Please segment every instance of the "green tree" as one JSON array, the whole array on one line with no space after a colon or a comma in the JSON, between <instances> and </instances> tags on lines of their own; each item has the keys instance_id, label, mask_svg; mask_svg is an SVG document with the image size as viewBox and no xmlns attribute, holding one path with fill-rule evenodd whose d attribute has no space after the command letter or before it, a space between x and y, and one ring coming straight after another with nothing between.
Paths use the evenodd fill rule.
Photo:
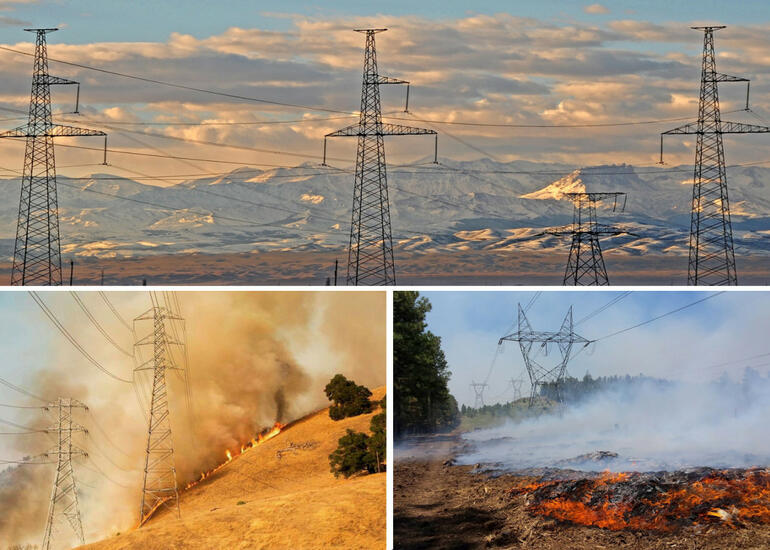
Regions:
<instances>
[{"instance_id":1,"label":"green tree","mask_svg":"<svg viewBox=\"0 0 770 550\"><path fill-rule=\"evenodd\" d=\"M380 403L382 412L372 417L370 428L372 434L369 438L368 443L368 449L371 456L375 463L375 470L379 472L383 471L386 460L386 444L387 440L386 431L386 412L385 397Z\"/></svg>"},{"instance_id":2,"label":"green tree","mask_svg":"<svg viewBox=\"0 0 770 550\"><path fill-rule=\"evenodd\" d=\"M372 402L368 399L372 394L370 390L364 386L358 385L341 374L336 374L326 386L324 391L328 399L334 403L329 410L330 419L337 420L371 412L374 408Z\"/></svg>"},{"instance_id":3,"label":"green tree","mask_svg":"<svg viewBox=\"0 0 770 550\"><path fill-rule=\"evenodd\" d=\"M452 428L459 423L460 417L456 401L449 391L447 385L450 375L439 337L427 330L426 315L431 309L429 301L414 291L394 291L393 322L394 398L394 426L396 438L408 433L428 433Z\"/></svg>"},{"instance_id":4,"label":"green tree","mask_svg":"<svg viewBox=\"0 0 770 550\"><path fill-rule=\"evenodd\" d=\"M364 470L370 473L374 472L374 466L368 446L369 436L361 432L357 432L351 429L347 429L347 434L338 440L338 447L329 456L331 471L336 477L343 476L347 478Z\"/></svg>"}]
</instances>

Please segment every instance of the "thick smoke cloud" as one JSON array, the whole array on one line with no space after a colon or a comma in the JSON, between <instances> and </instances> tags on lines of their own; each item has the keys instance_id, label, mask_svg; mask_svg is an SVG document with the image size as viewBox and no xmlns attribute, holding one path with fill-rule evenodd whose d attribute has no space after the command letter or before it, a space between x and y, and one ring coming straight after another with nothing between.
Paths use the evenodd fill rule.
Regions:
<instances>
[{"instance_id":1,"label":"thick smoke cloud","mask_svg":"<svg viewBox=\"0 0 770 550\"><path fill-rule=\"evenodd\" d=\"M193 415L189 414L182 376L174 370L167 373L178 482L182 485L225 460L225 450L236 451L262 430L279 421L286 424L326 405L323 386L337 372L371 387L385 385L385 297L383 293L259 292L183 292L178 295L187 329L189 375ZM74 420L89 429L88 436L77 435L74 442L89 454L88 459L75 462L86 540L97 540L129 528L136 523L139 507L151 377L148 372L139 375L136 394L130 385L113 380L96 370L56 332L43 332L52 360L38 375L31 391L48 399L69 395L90 405L89 412L75 411ZM0 521L0 542L40 544L52 481L52 465L24 467L0 474L0 508L14 510ZM135 362L108 344L88 322L69 296L59 293L43 297L83 346L114 374L130 378L133 367L149 358L152 348L144 348ZM96 293L84 293L80 296L124 348L132 345L132 335L113 319ZM0 442L2 457L40 454L53 445L52 440L44 436ZM129 320L150 308L147 292L108 293L110 300ZM33 427L48 426L55 421L53 414L42 412L28 422ZM31 329L48 329L48 320L36 313L25 320ZM138 339L150 333L153 323L146 321L135 325ZM184 364L184 353L172 351L176 364Z\"/></svg>"},{"instance_id":2,"label":"thick smoke cloud","mask_svg":"<svg viewBox=\"0 0 770 550\"><path fill-rule=\"evenodd\" d=\"M732 382L726 377L707 383L644 383L598 394L579 405L567 406L561 413L544 416L518 423L509 422L500 427L472 432L466 435L469 451L461 455L460 462L466 464L485 463L504 470L553 467L600 471L654 471L706 466L716 468L766 466L770 464L770 440L767 419L770 412L770 379L748 368L741 382ZM615 459L586 460L575 457L605 450L619 455Z\"/></svg>"}]
</instances>

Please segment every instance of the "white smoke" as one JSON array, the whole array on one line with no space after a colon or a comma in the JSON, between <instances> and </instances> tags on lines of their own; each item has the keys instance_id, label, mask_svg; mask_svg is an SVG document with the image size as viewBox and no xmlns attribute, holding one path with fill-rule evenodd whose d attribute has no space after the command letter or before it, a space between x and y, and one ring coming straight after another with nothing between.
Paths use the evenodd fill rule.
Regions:
<instances>
[{"instance_id":1,"label":"white smoke","mask_svg":"<svg viewBox=\"0 0 770 550\"><path fill-rule=\"evenodd\" d=\"M545 415L520 422L508 421L499 427L471 432L464 436L468 446L457 459L460 464L482 463L496 469L510 471L530 468L555 467L583 470L640 471L674 470L691 467L712 467L716 468L766 466L770 464L770 379L748 369L741 382L733 382L725 377L717 381L704 383L639 383L601 392L578 405L567 406L559 413ZM581 457L599 451L617 452L617 457L597 459Z\"/></svg>"}]
</instances>

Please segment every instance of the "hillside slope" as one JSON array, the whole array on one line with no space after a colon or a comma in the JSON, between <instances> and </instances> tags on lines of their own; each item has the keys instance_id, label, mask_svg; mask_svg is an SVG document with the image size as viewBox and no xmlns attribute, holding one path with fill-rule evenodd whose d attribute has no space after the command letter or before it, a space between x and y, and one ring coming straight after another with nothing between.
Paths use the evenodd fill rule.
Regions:
<instances>
[{"instance_id":1,"label":"hillside slope","mask_svg":"<svg viewBox=\"0 0 770 550\"><path fill-rule=\"evenodd\" d=\"M347 428L368 432L372 416L380 411L336 422L329 418L326 408L291 424L275 437L239 456L202 483L180 494L181 520L169 510L159 511L145 526L80 548L91 550L145 549L292 548L384 548L386 532L386 482L384 473L349 479L335 479L329 469L328 457ZM385 389L373 390L373 399L382 399Z\"/></svg>"}]
</instances>

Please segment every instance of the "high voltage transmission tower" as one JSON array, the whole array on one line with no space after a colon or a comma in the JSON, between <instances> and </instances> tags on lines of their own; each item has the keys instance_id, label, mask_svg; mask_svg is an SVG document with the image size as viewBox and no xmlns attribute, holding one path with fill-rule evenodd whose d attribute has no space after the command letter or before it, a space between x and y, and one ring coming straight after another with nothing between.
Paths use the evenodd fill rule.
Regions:
<instances>
[{"instance_id":1,"label":"high voltage transmission tower","mask_svg":"<svg viewBox=\"0 0 770 550\"><path fill-rule=\"evenodd\" d=\"M763 133L770 132L770 127L721 121L718 91L718 82L747 82L746 109L749 110L749 79L723 74L716 71L713 33L725 26L690 27L704 32L704 40L698 121L661 133L661 165L663 161L663 135L684 134L697 134L696 145L689 245L688 285L737 285L737 280L728 196L723 140L722 134Z\"/></svg>"},{"instance_id":2,"label":"high voltage transmission tower","mask_svg":"<svg viewBox=\"0 0 770 550\"><path fill-rule=\"evenodd\" d=\"M382 122L380 94L380 84L409 84L408 81L378 75L375 45L375 35L388 29L356 29L366 35L361 103L359 123L325 135L324 143L324 165L326 157L326 140L330 137L358 137L358 141L347 273L347 285L392 285L396 284L384 145L384 136L405 135L436 135L436 145L434 149L434 161L437 161L437 131ZM405 111L408 111L409 88L407 87Z\"/></svg>"},{"instance_id":3,"label":"high voltage transmission tower","mask_svg":"<svg viewBox=\"0 0 770 550\"><path fill-rule=\"evenodd\" d=\"M176 506L177 515L180 514L170 417L168 403L168 392L166 372L170 370L183 370L176 365L169 346L183 345L167 331L167 322L183 319L166 307L160 305L153 297L153 307L135 319L135 322L153 321L153 330L149 335L138 340L135 346L152 346L152 357L136 368L134 372L151 371L153 378L143 484L139 525L144 524L158 507L164 504L169 507Z\"/></svg>"},{"instance_id":4,"label":"high voltage transmission tower","mask_svg":"<svg viewBox=\"0 0 770 550\"><path fill-rule=\"evenodd\" d=\"M62 285L58 206L53 138L69 136L105 136L104 161L106 165L106 132L52 123L50 85L78 85L75 112L78 113L79 83L71 80L49 75L46 42L46 33L58 30L51 29L24 29L36 33L36 41L28 124L0 134L0 138L26 138L26 144L11 281L11 285Z\"/></svg>"},{"instance_id":5,"label":"high voltage transmission tower","mask_svg":"<svg viewBox=\"0 0 770 550\"><path fill-rule=\"evenodd\" d=\"M573 222L571 226L547 230L546 233L558 236L571 236L571 245L562 285L587 286L608 286L609 282L600 246L599 237L607 235L618 235L627 233L622 229L608 225L602 225L597 222L597 203L610 198L613 202L612 211L616 210L619 197L623 198L622 212L625 208L626 194L617 192L601 192L599 193L568 193L564 195L573 203Z\"/></svg>"},{"instance_id":6,"label":"high voltage transmission tower","mask_svg":"<svg viewBox=\"0 0 770 550\"><path fill-rule=\"evenodd\" d=\"M57 455L57 465L42 546L42 550L49 550L55 537L56 525L61 518L67 521L78 539L81 545L85 544L81 519L78 502L76 482L72 464L73 457L87 457L87 453L73 445L72 439L73 433L80 432L88 433L85 428L73 422L72 417L72 409L80 408L87 410L86 405L74 399L68 398L60 398L48 405L48 410L55 410L58 414L58 423L46 431L57 435L57 445L54 449L47 451L46 455Z\"/></svg>"},{"instance_id":7,"label":"high voltage transmission tower","mask_svg":"<svg viewBox=\"0 0 770 550\"><path fill-rule=\"evenodd\" d=\"M572 349L575 344L587 345L592 342L573 332L573 326L572 307L570 307L558 332L551 332L533 331L520 304L518 304L518 330L499 339L499 346L505 341L518 341L530 380L531 388L529 407L533 405L541 385L545 383L554 383L556 390L557 401L561 402L560 386L563 381ZM557 344L560 354L560 359L554 366L544 366L537 362L533 353L533 347L535 343L540 344L537 349L543 349L547 356L549 345Z\"/></svg>"},{"instance_id":8,"label":"high voltage transmission tower","mask_svg":"<svg viewBox=\"0 0 770 550\"><path fill-rule=\"evenodd\" d=\"M511 387L513 388L514 402L521 398L521 390L523 383L523 379L521 378L513 379L513 377L510 381Z\"/></svg>"},{"instance_id":9,"label":"high voltage transmission tower","mask_svg":"<svg viewBox=\"0 0 770 550\"><path fill-rule=\"evenodd\" d=\"M489 385L485 383L477 383L473 381L470 385L473 389L475 394L474 409L478 409L485 406L484 399L483 395L485 390Z\"/></svg>"}]
</instances>

